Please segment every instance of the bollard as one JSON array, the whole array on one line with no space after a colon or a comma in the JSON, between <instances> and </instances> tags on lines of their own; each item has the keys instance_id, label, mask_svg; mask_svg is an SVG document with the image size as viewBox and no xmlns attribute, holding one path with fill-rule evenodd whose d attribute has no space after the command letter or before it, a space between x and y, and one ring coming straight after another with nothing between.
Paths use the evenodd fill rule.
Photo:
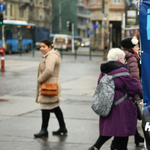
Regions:
<instances>
[{"instance_id":1,"label":"bollard","mask_svg":"<svg viewBox=\"0 0 150 150\"><path fill-rule=\"evenodd\" d=\"M63 52L62 45L60 50L61 52L61 59L63 59Z\"/></svg>"},{"instance_id":2,"label":"bollard","mask_svg":"<svg viewBox=\"0 0 150 150\"><path fill-rule=\"evenodd\" d=\"M108 53L109 50L106 48L103 50L103 61L107 61L107 57Z\"/></svg>"},{"instance_id":3,"label":"bollard","mask_svg":"<svg viewBox=\"0 0 150 150\"><path fill-rule=\"evenodd\" d=\"M77 59L77 51L78 47L76 43L75 45L75 59Z\"/></svg>"},{"instance_id":4,"label":"bollard","mask_svg":"<svg viewBox=\"0 0 150 150\"><path fill-rule=\"evenodd\" d=\"M5 71L5 67L4 63L5 57L5 48L4 47L0 47L1 60L1 71Z\"/></svg>"},{"instance_id":5,"label":"bollard","mask_svg":"<svg viewBox=\"0 0 150 150\"><path fill-rule=\"evenodd\" d=\"M34 52L34 48L35 48L33 43L33 51L32 49L33 53L32 51L32 56L33 58L35 53Z\"/></svg>"},{"instance_id":6,"label":"bollard","mask_svg":"<svg viewBox=\"0 0 150 150\"><path fill-rule=\"evenodd\" d=\"M22 56L22 48L18 51L20 51L20 56Z\"/></svg>"},{"instance_id":7,"label":"bollard","mask_svg":"<svg viewBox=\"0 0 150 150\"><path fill-rule=\"evenodd\" d=\"M91 61L91 45L89 48L89 58Z\"/></svg>"}]
</instances>

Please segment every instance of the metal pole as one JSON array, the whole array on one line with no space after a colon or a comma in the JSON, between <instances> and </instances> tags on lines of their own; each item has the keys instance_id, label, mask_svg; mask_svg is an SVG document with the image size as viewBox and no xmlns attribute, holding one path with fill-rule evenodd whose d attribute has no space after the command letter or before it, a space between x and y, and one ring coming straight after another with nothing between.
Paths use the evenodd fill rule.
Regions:
<instances>
[{"instance_id":1,"label":"metal pole","mask_svg":"<svg viewBox=\"0 0 150 150\"><path fill-rule=\"evenodd\" d=\"M89 52L89 57L91 61L91 47L90 45Z\"/></svg>"},{"instance_id":2,"label":"metal pole","mask_svg":"<svg viewBox=\"0 0 150 150\"><path fill-rule=\"evenodd\" d=\"M89 51L89 58L91 61L91 46L90 44ZM90 36L90 43L91 41L91 34Z\"/></svg>"},{"instance_id":3,"label":"metal pole","mask_svg":"<svg viewBox=\"0 0 150 150\"><path fill-rule=\"evenodd\" d=\"M61 6L62 2L60 2L59 5L59 32L61 35Z\"/></svg>"},{"instance_id":4,"label":"metal pole","mask_svg":"<svg viewBox=\"0 0 150 150\"><path fill-rule=\"evenodd\" d=\"M74 53L74 22L72 22L72 53Z\"/></svg>"},{"instance_id":5,"label":"metal pole","mask_svg":"<svg viewBox=\"0 0 150 150\"><path fill-rule=\"evenodd\" d=\"M110 29L110 50L112 47L112 24L109 25Z\"/></svg>"},{"instance_id":6,"label":"metal pole","mask_svg":"<svg viewBox=\"0 0 150 150\"><path fill-rule=\"evenodd\" d=\"M63 57L63 53L62 44L61 46L61 50L60 48L61 52L61 60Z\"/></svg>"},{"instance_id":7,"label":"metal pole","mask_svg":"<svg viewBox=\"0 0 150 150\"><path fill-rule=\"evenodd\" d=\"M32 56L33 58L35 53L34 52L34 43L33 45L33 51Z\"/></svg>"},{"instance_id":8,"label":"metal pole","mask_svg":"<svg viewBox=\"0 0 150 150\"><path fill-rule=\"evenodd\" d=\"M2 25L2 45L5 49L6 44L5 46L5 42L4 29L4 25Z\"/></svg>"},{"instance_id":9,"label":"metal pole","mask_svg":"<svg viewBox=\"0 0 150 150\"><path fill-rule=\"evenodd\" d=\"M75 46L75 60L77 57L77 46Z\"/></svg>"}]
</instances>

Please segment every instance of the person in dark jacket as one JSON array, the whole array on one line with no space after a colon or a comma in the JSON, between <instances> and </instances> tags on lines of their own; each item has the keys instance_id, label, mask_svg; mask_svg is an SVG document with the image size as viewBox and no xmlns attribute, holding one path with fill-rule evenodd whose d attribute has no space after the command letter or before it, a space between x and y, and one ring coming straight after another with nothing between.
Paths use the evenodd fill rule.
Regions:
<instances>
[{"instance_id":1,"label":"person in dark jacket","mask_svg":"<svg viewBox=\"0 0 150 150\"><path fill-rule=\"evenodd\" d=\"M126 55L125 58L127 62L127 66L129 67L129 72L133 78L137 79L139 82L141 86L141 93L140 91L139 95L136 95L136 99L138 100L142 99L143 95L142 97L142 91L141 74L141 68L140 59L138 55L139 50L139 46L138 42L139 43L138 39L137 39L133 37L131 38L127 38L121 41L121 46L122 46L124 51ZM138 130L136 130L135 141L136 146L139 146L140 141L142 143L144 142L144 138L139 134Z\"/></svg>"},{"instance_id":2,"label":"person in dark jacket","mask_svg":"<svg viewBox=\"0 0 150 150\"><path fill-rule=\"evenodd\" d=\"M119 90L115 90L115 93L114 102L121 98L126 92L129 96L122 102L118 105L113 107L109 116L105 118L100 116L99 126L100 134L100 135L95 144L87 150L99 150L103 144L113 136L114 136L115 141L117 144L118 150L126 150L127 148L128 141L128 137L132 135L135 135L136 131L137 117L137 109L134 102L134 96L140 92L141 88L139 82L131 76L129 75L126 75L114 78L115 85L116 89L120 89ZM121 49L117 48L112 48L108 53L108 62L101 64L101 73L98 81L100 81L102 77L102 73L105 73L109 75L113 75L117 73L125 72L129 72L124 64L125 62L125 54ZM133 97L131 101L129 97ZM114 150L113 146L110 150Z\"/></svg>"}]
</instances>

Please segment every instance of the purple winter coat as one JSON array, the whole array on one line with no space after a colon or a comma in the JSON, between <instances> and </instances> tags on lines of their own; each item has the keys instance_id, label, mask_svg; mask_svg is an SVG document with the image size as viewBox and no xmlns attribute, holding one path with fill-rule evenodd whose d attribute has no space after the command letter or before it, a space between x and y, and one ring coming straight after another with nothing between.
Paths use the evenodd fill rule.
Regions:
<instances>
[{"instance_id":1,"label":"purple winter coat","mask_svg":"<svg viewBox=\"0 0 150 150\"><path fill-rule=\"evenodd\" d=\"M138 59L135 55L128 51L124 51L125 53L125 57L127 60L127 65L128 65L130 69L129 68L129 73L130 73L132 77L138 80L141 86L141 93L140 91L139 95L142 99L142 94L143 96L142 91L142 85L140 77L140 71L138 65L139 57Z\"/></svg>"},{"instance_id":2,"label":"purple winter coat","mask_svg":"<svg viewBox=\"0 0 150 150\"><path fill-rule=\"evenodd\" d=\"M140 84L141 82L140 77L140 73L138 65L138 62L139 60L135 55L128 51L124 51L126 56L125 57L127 60L127 64L130 68L130 72L131 76L139 81Z\"/></svg>"},{"instance_id":3,"label":"purple winter coat","mask_svg":"<svg viewBox=\"0 0 150 150\"><path fill-rule=\"evenodd\" d=\"M135 105L132 101L127 98L124 101L118 105L113 107L108 117L106 118L100 117L99 128L100 126L100 135L103 136L115 136L124 137L128 136L135 135L136 131L137 119L137 109ZM115 91L115 93L114 102L121 98L124 94L121 92L127 93L131 96L134 97L134 95L139 93L141 89L139 82L131 76L127 75L123 76L122 76L115 78L114 77L115 86L116 88L121 90L123 92ZM111 75L122 72L128 72L128 71L125 67L121 67L108 72L107 74ZM100 78L101 80L102 75L101 73Z\"/></svg>"}]
</instances>

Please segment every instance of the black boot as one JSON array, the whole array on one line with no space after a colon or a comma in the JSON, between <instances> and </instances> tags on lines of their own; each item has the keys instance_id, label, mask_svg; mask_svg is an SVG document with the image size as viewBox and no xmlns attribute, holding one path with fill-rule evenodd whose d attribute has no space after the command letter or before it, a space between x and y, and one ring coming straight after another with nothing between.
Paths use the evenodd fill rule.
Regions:
<instances>
[{"instance_id":1,"label":"black boot","mask_svg":"<svg viewBox=\"0 0 150 150\"><path fill-rule=\"evenodd\" d=\"M62 135L60 134L66 135L68 131L67 132L66 126L64 120L63 114L60 108L61 107L57 107L53 109L53 111L55 114L58 120L60 128L56 131L51 132L54 134L52 135Z\"/></svg>"},{"instance_id":2,"label":"black boot","mask_svg":"<svg viewBox=\"0 0 150 150\"><path fill-rule=\"evenodd\" d=\"M122 148L120 148L119 144L118 146L118 141L113 140L110 147L111 150L122 150ZM127 148L125 149L127 150Z\"/></svg>"},{"instance_id":3,"label":"black boot","mask_svg":"<svg viewBox=\"0 0 150 150\"><path fill-rule=\"evenodd\" d=\"M66 127L61 127L56 131L51 132L54 134L52 135L59 135L64 134L62 135L67 135L68 131L67 131Z\"/></svg>"},{"instance_id":4,"label":"black boot","mask_svg":"<svg viewBox=\"0 0 150 150\"><path fill-rule=\"evenodd\" d=\"M48 137L48 133L47 129L42 129L38 132L40 133L34 134L34 136L35 138Z\"/></svg>"},{"instance_id":5,"label":"black boot","mask_svg":"<svg viewBox=\"0 0 150 150\"><path fill-rule=\"evenodd\" d=\"M93 146L88 149L89 150L95 150L94 147L95 146Z\"/></svg>"},{"instance_id":6,"label":"black boot","mask_svg":"<svg viewBox=\"0 0 150 150\"><path fill-rule=\"evenodd\" d=\"M135 142L136 146L139 146L139 143L144 143L144 138L139 134L137 130L136 129Z\"/></svg>"}]
</instances>

